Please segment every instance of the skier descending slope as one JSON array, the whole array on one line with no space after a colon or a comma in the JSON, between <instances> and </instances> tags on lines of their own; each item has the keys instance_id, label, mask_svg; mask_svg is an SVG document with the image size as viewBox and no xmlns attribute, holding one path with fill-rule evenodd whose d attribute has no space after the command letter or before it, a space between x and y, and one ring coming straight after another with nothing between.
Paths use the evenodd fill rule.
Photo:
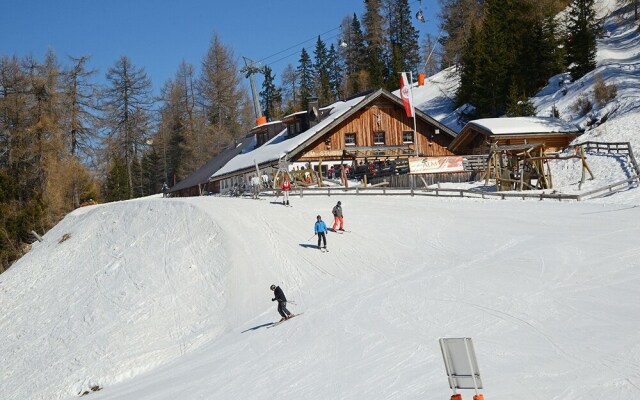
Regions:
<instances>
[{"instance_id":1,"label":"skier descending slope","mask_svg":"<svg viewBox=\"0 0 640 400\"><path fill-rule=\"evenodd\" d=\"M332 213L334 217L334 223L332 227L332 231L336 232L336 227L337 227L339 223L339 231L344 231L344 224L343 213L341 205L341 201L338 201L336 205L332 210Z\"/></svg>"},{"instance_id":2,"label":"skier descending slope","mask_svg":"<svg viewBox=\"0 0 640 400\"><path fill-rule=\"evenodd\" d=\"M321 246L321 242L322 240L324 244L324 248L326 251L326 235L327 229L326 224L322 220L320 215L317 215L317 220L314 226L314 231L318 236L318 246L317 246L320 250Z\"/></svg>"},{"instance_id":3,"label":"skier descending slope","mask_svg":"<svg viewBox=\"0 0 640 400\"><path fill-rule=\"evenodd\" d=\"M283 317L279 322L286 320L295 316L286 308L286 304L287 300L281 288L275 285L271 285L270 289L274 292L274 298L272 298L272 301L278 301L278 313Z\"/></svg>"}]
</instances>

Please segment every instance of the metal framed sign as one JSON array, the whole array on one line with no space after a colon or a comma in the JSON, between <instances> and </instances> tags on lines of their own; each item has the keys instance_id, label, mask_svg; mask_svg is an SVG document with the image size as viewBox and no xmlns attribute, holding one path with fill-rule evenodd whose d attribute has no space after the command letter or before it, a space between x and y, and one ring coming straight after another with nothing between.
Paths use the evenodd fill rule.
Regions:
<instances>
[{"instance_id":1,"label":"metal framed sign","mask_svg":"<svg viewBox=\"0 0 640 400\"><path fill-rule=\"evenodd\" d=\"M473 345L472 338L440 338L439 340L450 388L454 390L459 389L473 389L477 390L483 387Z\"/></svg>"}]
</instances>

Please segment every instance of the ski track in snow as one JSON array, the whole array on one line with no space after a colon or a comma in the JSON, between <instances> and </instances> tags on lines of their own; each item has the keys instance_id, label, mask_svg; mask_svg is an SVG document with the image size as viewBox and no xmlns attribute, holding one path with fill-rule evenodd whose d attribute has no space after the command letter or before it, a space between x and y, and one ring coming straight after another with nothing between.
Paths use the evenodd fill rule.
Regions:
<instances>
[{"instance_id":1,"label":"ski track in snow","mask_svg":"<svg viewBox=\"0 0 640 400\"><path fill-rule=\"evenodd\" d=\"M447 200L398 197L342 197L351 234L329 235L330 254L299 245L309 236L317 210L329 209L333 199L318 197L298 199L295 209L274 207L267 202L209 197L188 199L146 200L104 206L61 222L29 256L35 261L24 294L5 282L21 274L25 264L3 277L1 299L23 299L47 283L54 271L36 268L39 253L46 249L61 266L65 256L87 268L91 291L65 291L64 305L55 315L76 315L78 309L90 307L80 330L71 319L55 318L29 333L26 323L11 319L15 332L23 331L34 345L55 336L65 342L21 365L39 365L23 377L25 384L13 385L8 399L66 398L97 383L105 389L90 395L96 399L143 399L147 394L162 399L274 398L424 398L424 393L448 396L436 338L466 335L474 338L489 397L515 396L527 387L540 398L550 398L566 392L576 399L588 393L618 393L614 387L634 388L634 378L623 374L640 363L640 351L624 354L610 345L588 352L606 334L595 327L601 325L615 329L623 343L631 343L638 329L632 318L621 319L615 305L625 297L626 314L640 316L629 289L639 280L638 264L640 228L633 222L640 208L617 212L619 205L536 202ZM279 318L267 286L277 282L294 303L288 306L293 313L305 311L305 316L269 330L263 327ZM152 214L137 223L131 215L144 216L147 207L175 214L169 227ZM73 245L88 228L83 223L96 227L94 238L84 248ZM20 350L4 343L0 361L14 360ZM59 358L55 368L65 371L59 381L47 366L51 357ZM26 318L33 314L11 300L8 305ZM33 396L28 382L48 382ZM573 377L568 389L566 375L583 375L597 386ZM59 245L56 240L66 231L72 231L71 239ZM57 272L74 274L73 261ZM566 332L563 319L575 326L575 332ZM402 234L411 220L415 234ZM106 221L130 221L125 228ZM124 337L116 331L137 327ZM389 209L399 216L388 218Z\"/></svg>"}]
</instances>

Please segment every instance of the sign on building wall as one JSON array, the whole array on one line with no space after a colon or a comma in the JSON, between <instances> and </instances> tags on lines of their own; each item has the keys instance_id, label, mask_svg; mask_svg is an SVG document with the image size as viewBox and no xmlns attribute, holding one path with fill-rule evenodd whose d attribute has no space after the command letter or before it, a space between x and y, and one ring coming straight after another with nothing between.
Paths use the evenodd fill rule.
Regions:
<instances>
[{"instance_id":1,"label":"sign on building wall","mask_svg":"<svg viewBox=\"0 0 640 400\"><path fill-rule=\"evenodd\" d=\"M303 159L307 159L312 158L310 159L325 158L340 158L342 155L342 150L322 150L318 151L310 151L303 154L300 158Z\"/></svg>"},{"instance_id":2,"label":"sign on building wall","mask_svg":"<svg viewBox=\"0 0 640 400\"><path fill-rule=\"evenodd\" d=\"M442 173L457 172L464 172L464 163L463 165L464 158L461 156L443 156L441 157L410 157L409 162L410 174L417 174Z\"/></svg>"}]
</instances>

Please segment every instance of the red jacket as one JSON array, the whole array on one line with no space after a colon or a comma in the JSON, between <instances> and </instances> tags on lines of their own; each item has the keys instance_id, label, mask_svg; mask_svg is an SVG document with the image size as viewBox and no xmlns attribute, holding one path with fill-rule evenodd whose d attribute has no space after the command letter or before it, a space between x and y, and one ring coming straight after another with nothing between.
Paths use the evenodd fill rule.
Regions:
<instances>
[{"instance_id":1,"label":"red jacket","mask_svg":"<svg viewBox=\"0 0 640 400\"><path fill-rule=\"evenodd\" d=\"M289 181L285 180L282 184L282 190L285 191L290 191L291 187L291 183Z\"/></svg>"}]
</instances>

